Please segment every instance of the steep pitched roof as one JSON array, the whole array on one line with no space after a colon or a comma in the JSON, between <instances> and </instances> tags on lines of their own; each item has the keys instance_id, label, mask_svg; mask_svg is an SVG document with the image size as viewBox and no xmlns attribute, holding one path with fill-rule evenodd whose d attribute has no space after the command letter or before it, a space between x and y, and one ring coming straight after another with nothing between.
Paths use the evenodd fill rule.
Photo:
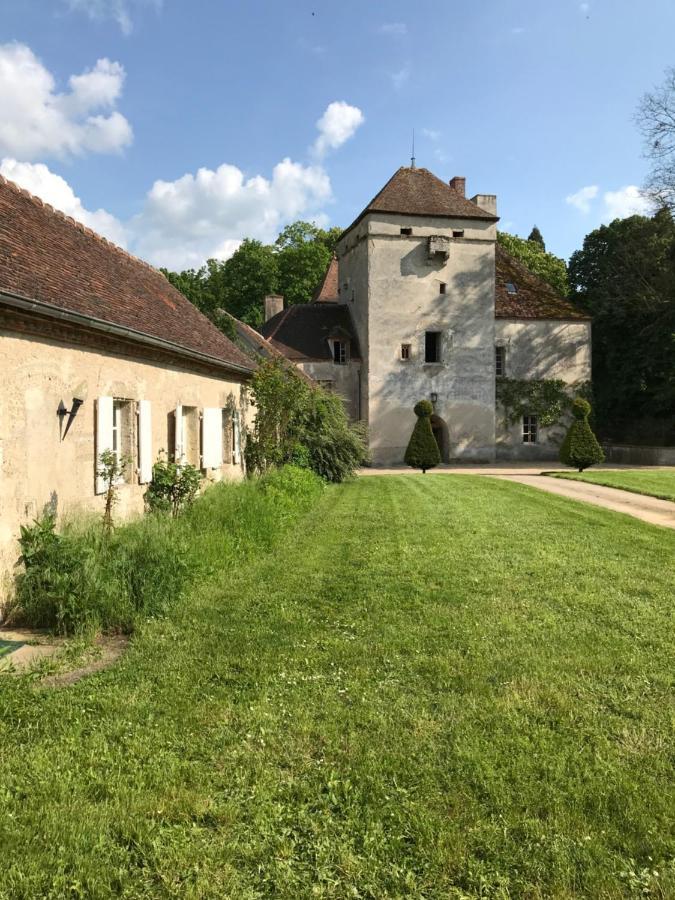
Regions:
<instances>
[{"instance_id":1,"label":"steep pitched roof","mask_svg":"<svg viewBox=\"0 0 675 900\"><path fill-rule=\"evenodd\" d=\"M292 367L302 380L311 385L315 384L314 380L300 369L293 366L288 357L257 331L247 324L237 319L225 311L221 312L230 319L237 333L238 342L246 354L253 358L280 359L284 361L288 367Z\"/></svg>"},{"instance_id":2,"label":"steep pitched roof","mask_svg":"<svg viewBox=\"0 0 675 900\"><path fill-rule=\"evenodd\" d=\"M157 270L127 253L77 222L52 208L11 182L0 177L0 291L126 329L137 334L139 340L146 336L186 350L199 353L239 370L253 371L252 362Z\"/></svg>"},{"instance_id":3,"label":"steep pitched roof","mask_svg":"<svg viewBox=\"0 0 675 900\"><path fill-rule=\"evenodd\" d=\"M522 263L507 252L498 242L495 248L495 318L556 319L571 319L586 320L591 318L571 302L559 295L552 286L538 276L530 272ZM507 284L515 285L516 293L510 293L507 288Z\"/></svg>"},{"instance_id":4,"label":"steep pitched roof","mask_svg":"<svg viewBox=\"0 0 675 900\"><path fill-rule=\"evenodd\" d=\"M328 339L334 336L338 337L344 335L350 339L350 358L360 359L360 352L355 330L347 306L335 303L322 302L290 306L266 322L261 329L263 336L286 357L295 361L328 361L332 359Z\"/></svg>"},{"instance_id":5,"label":"steep pitched roof","mask_svg":"<svg viewBox=\"0 0 675 900\"><path fill-rule=\"evenodd\" d=\"M334 254L321 281L317 287L312 298L312 302L338 302L338 262L337 258Z\"/></svg>"},{"instance_id":6,"label":"steep pitched roof","mask_svg":"<svg viewBox=\"0 0 675 900\"><path fill-rule=\"evenodd\" d=\"M370 202L357 218L345 231L346 234L369 212L383 212L417 216L429 216L497 221L498 217L483 209L464 197L447 183L436 176L426 168L401 167Z\"/></svg>"}]
</instances>

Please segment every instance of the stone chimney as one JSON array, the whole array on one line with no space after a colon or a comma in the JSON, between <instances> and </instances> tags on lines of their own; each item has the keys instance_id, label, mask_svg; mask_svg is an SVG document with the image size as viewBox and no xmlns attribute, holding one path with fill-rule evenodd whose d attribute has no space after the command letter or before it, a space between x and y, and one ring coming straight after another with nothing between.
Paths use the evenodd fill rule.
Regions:
<instances>
[{"instance_id":1,"label":"stone chimney","mask_svg":"<svg viewBox=\"0 0 675 900\"><path fill-rule=\"evenodd\" d=\"M282 295L267 295L264 299L264 321L266 322L274 316L283 311L284 305L284 299Z\"/></svg>"},{"instance_id":2,"label":"stone chimney","mask_svg":"<svg viewBox=\"0 0 675 900\"><path fill-rule=\"evenodd\" d=\"M478 194L471 198L471 201L485 211L495 216L497 215L497 200L496 195Z\"/></svg>"},{"instance_id":3,"label":"stone chimney","mask_svg":"<svg viewBox=\"0 0 675 900\"><path fill-rule=\"evenodd\" d=\"M462 197L465 197L466 177L456 176L449 181L449 186Z\"/></svg>"}]
</instances>

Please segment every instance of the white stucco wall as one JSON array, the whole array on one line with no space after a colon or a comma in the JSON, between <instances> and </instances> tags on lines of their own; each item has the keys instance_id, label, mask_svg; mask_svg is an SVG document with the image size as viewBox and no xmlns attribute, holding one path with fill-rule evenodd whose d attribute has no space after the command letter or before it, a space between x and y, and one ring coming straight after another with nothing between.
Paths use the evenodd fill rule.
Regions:
<instances>
[{"instance_id":1,"label":"white stucco wall","mask_svg":"<svg viewBox=\"0 0 675 900\"><path fill-rule=\"evenodd\" d=\"M449 426L450 458L494 459L495 447L494 320L494 223L477 220L414 218L385 214L369 214L338 248L341 299L350 302L364 357L362 379L368 385L364 399L374 465L401 463L415 421L413 406L419 400L437 393L436 413ZM424 334L428 329L442 332L442 362L437 365L424 363ZM450 240L449 260L427 258L427 237L440 234ZM411 358L404 363L400 358L401 343L412 344ZM354 301L345 297L345 287L357 289ZM401 227L412 227L412 236L400 235ZM464 230L463 238L452 238L452 231ZM440 294L440 282L447 284L446 293ZM362 258L367 249L367 266Z\"/></svg>"},{"instance_id":2,"label":"white stucco wall","mask_svg":"<svg viewBox=\"0 0 675 900\"><path fill-rule=\"evenodd\" d=\"M199 409L234 405L240 412L243 431L248 413L243 383L235 376L198 374L186 367L118 355L81 346L69 346L58 341L0 330L0 356L2 363L0 397L0 573L7 572L17 559L16 539L20 525L40 515L47 503L54 503L60 516L67 516L78 510L103 511L103 496L95 494L95 414L97 397L108 396L134 401L149 400L152 406L152 457L169 446L170 414L178 404ZM131 483L121 485L115 515L120 519L142 512L145 487L134 472ZM75 389L87 395L63 440L57 410L60 401L70 410ZM243 467L227 464L206 473L210 480L242 477Z\"/></svg>"},{"instance_id":3,"label":"white stucco wall","mask_svg":"<svg viewBox=\"0 0 675 900\"><path fill-rule=\"evenodd\" d=\"M354 421L358 421L360 408L359 391L361 363L351 359L347 365L340 365L330 361L309 360L296 363L300 369L317 382L330 382L334 392L343 398L348 415Z\"/></svg>"},{"instance_id":4,"label":"white stucco wall","mask_svg":"<svg viewBox=\"0 0 675 900\"><path fill-rule=\"evenodd\" d=\"M522 380L557 379L564 381L573 395L575 387L591 380L591 325L590 321L506 319L496 319L495 324L495 344L505 347L506 377ZM503 410L497 409L497 454L499 458L526 459L557 458L559 446L566 432L567 419L553 428L541 428L537 444L522 444L522 423L505 427Z\"/></svg>"}]
</instances>

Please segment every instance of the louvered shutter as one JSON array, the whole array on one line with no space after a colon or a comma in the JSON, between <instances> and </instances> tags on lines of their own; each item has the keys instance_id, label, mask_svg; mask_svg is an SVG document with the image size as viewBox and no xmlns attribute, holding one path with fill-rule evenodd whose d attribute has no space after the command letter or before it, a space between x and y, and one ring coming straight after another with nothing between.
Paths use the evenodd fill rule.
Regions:
<instances>
[{"instance_id":1,"label":"louvered shutter","mask_svg":"<svg viewBox=\"0 0 675 900\"><path fill-rule=\"evenodd\" d=\"M106 487L105 480L99 475L100 465L100 455L105 451L113 449L113 397L104 396L98 398L96 406L96 428L95 451L95 470L96 474L95 489L97 494L105 493Z\"/></svg>"},{"instance_id":2,"label":"louvered shutter","mask_svg":"<svg viewBox=\"0 0 675 900\"><path fill-rule=\"evenodd\" d=\"M148 483L152 480L153 454L152 441L152 429L151 402L147 400L140 400L138 403L138 462L139 482L143 484Z\"/></svg>"}]
</instances>

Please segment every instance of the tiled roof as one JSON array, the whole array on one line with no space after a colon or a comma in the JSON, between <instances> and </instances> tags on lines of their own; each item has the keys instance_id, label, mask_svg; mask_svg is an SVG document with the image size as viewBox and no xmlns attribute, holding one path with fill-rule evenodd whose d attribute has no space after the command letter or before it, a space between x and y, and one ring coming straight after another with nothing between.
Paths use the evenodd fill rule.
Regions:
<instances>
[{"instance_id":1,"label":"tiled roof","mask_svg":"<svg viewBox=\"0 0 675 900\"><path fill-rule=\"evenodd\" d=\"M157 270L127 253L7 180L0 178L0 290L124 328L214 358L223 363L252 371L252 362Z\"/></svg>"},{"instance_id":2,"label":"tiled roof","mask_svg":"<svg viewBox=\"0 0 675 900\"><path fill-rule=\"evenodd\" d=\"M288 367L292 367L307 384L315 385L314 380L300 369L295 367L288 358L268 340L257 331L247 324L237 319L225 311L221 312L231 320L237 334L238 342L246 354L251 356L255 359L261 357L267 359L282 359Z\"/></svg>"},{"instance_id":3,"label":"tiled roof","mask_svg":"<svg viewBox=\"0 0 675 900\"><path fill-rule=\"evenodd\" d=\"M317 287L312 298L312 302L338 302L338 262L337 258L334 254L321 281Z\"/></svg>"},{"instance_id":4,"label":"tiled roof","mask_svg":"<svg viewBox=\"0 0 675 900\"><path fill-rule=\"evenodd\" d=\"M497 221L497 217L492 213L482 209L425 168L401 167L370 202L353 223L347 228L345 233L352 229L368 212L383 212L407 215L478 219Z\"/></svg>"},{"instance_id":5,"label":"tiled roof","mask_svg":"<svg viewBox=\"0 0 675 900\"><path fill-rule=\"evenodd\" d=\"M509 254L498 242L495 249L495 318L556 319L589 319L590 317L572 303L561 296L545 281L532 273L518 260ZM507 289L507 284L515 285L516 293L510 293Z\"/></svg>"},{"instance_id":6,"label":"tiled roof","mask_svg":"<svg viewBox=\"0 0 675 900\"><path fill-rule=\"evenodd\" d=\"M350 341L350 358L357 359L361 356L349 309L344 305L335 303L321 302L322 303L299 304L291 306L270 319L261 327L261 332L284 356L295 361L331 361L331 354L328 339L334 336L346 335Z\"/></svg>"}]
</instances>

